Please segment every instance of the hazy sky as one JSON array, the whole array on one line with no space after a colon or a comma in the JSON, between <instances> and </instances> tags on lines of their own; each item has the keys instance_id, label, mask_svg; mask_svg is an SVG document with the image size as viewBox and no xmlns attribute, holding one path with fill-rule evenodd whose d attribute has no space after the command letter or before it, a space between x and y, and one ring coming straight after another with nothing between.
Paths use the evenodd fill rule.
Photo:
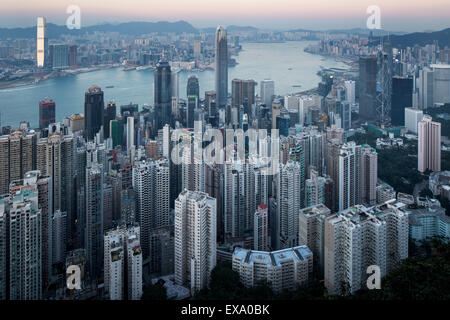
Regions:
<instances>
[{"instance_id":1,"label":"hazy sky","mask_svg":"<svg viewBox=\"0 0 450 320\"><path fill-rule=\"evenodd\" d=\"M297 28L320 29L365 27L368 16L366 12L367 7L371 5L378 5L381 10L381 24L383 29L398 31L416 31L444 29L450 26L450 0L0 0L0 26L7 27L28 26L35 25L35 17L40 16L46 16L49 22L64 24L68 16L66 12L67 7L72 4L78 5L81 9L82 19L82 26L108 22L141 21L170 21L185 20L197 27L208 27L220 24L229 25L250 25L262 28L279 29Z\"/></svg>"}]
</instances>

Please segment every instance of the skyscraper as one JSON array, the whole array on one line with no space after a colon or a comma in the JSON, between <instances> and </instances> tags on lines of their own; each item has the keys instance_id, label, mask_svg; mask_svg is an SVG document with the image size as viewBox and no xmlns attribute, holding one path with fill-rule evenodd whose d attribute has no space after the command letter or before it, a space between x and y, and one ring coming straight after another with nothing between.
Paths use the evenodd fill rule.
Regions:
<instances>
[{"instance_id":1,"label":"skyscraper","mask_svg":"<svg viewBox=\"0 0 450 320\"><path fill-rule=\"evenodd\" d=\"M249 114L249 108L254 104L255 98L255 86L256 84L254 80L250 80L232 79L232 106L238 106L243 105L246 100L247 104L247 110L244 110L245 113Z\"/></svg>"},{"instance_id":2,"label":"skyscraper","mask_svg":"<svg viewBox=\"0 0 450 320\"><path fill-rule=\"evenodd\" d=\"M423 119L418 123L418 171L424 172L428 169L435 172L441 170L441 123L433 121L430 116L424 115Z\"/></svg>"},{"instance_id":3,"label":"skyscraper","mask_svg":"<svg viewBox=\"0 0 450 320\"><path fill-rule=\"evenodd\" d=\"M271 107L274 95L274 81L269 79L265 79L260 82L260 94L262 103L266 105L266 107Z\"/></svg>"},{"instance_id":4,"label":"skyscraper","mask_svg":"<svg viewBox=\"0 0 450 320\"><path fill-rule=\"evenodd\" d=\"M187 96L188 100L187 107L187 118L186 122L188 128L193 128L194 126L194 112L199 106L199 83L198 79L195 75L191 75L188 79L187 86Z\"/></svg>"},{"instance_id":5,"label":"skyscraper","mask_svg":"<svg viewBox=\"0 0 450 320\"><path fill-rule=\"evenodd\" d=\"M155 117L155 126L156 132L164 127L165 124L171 124L172 93L171 72L171 67L167 61L161 61L157 64L157 68L154 74L154 95Z\"/></svg>"},{"instance_id":6,"label":"skyscraper","mask_svg":"<svg viewBox=\"0 0 450 320\"><path fill-rule=\"evenodd\" d=\"M134 117L127 117L127 138L126 136L127 145L126 143L127 151L128 155L132 158L134 157L135 139L134 128Z\"/></svg>"},{"instance_id":7,"label":"skyscraper","mask_svg":"<svg viewBox=\"0 0 450 320\"><path fill-rule=\"evenodd\" d=\"M37 54L37 67L41 68L45 67L47 63L48 45L48 43L46 31L46 18L42 17L38 17L37 20L37 42L36 46Z\"/></svg>"},{"instance_id":8,"label":"skyscraper","mask_svg":"<svg viewBox=\"0 0 450 320\"><path fill-rule=\"evenodd\" d=\"M255 213L254 220L254 242L253 249L259 251L269 251L269 234L268 227L269 229L268 222L268 206L263 204L258 205L258 209Z\"/></svg>"},{"instance_id":9,"label":"skyscraper","mask_svg":"<svg viewBox=\"0 0 450 320\"><path fill-rule=\"evenodd\" d=\"M216 264L216 200L208 196L206 193L193 191L183 190L175 201L175 282L179 285L189 285L192 294L202 289L207 287L212 270Z\"/></svg>"},{"instance_id":10,"label":"skyscraper","mask_svg":"<svg viewBox=\"0 0 450 320\"><path fill-rule=\"evenodd\" d=\"M376 150L367 145L362 145L361 150L361 201L368 205L375 205L377 198L377 192L376 188L377 184L377 172L378 167L377 164L378 156Z\"/></svg>"},{"instance_id":11,"label":"skyscraper","mask_svg":"<svg viewBox=\"0 0 450 320\"><path fill-rule=\"evenodd\" d=\"M215 80L216 102L218 107L221 108L226 107L227 103L228 89L228 50L226 29L222 26L218 26L216 30L215 39Z\"/></svg>"},{"instance_id":12,"label":"skyscraper","mask_svg":"<svg viewBox=\"0 0 450 320\"><path fill-rule=\"evenodd\" d=\"M39 102L39 129L43 129L49 126L50 124L55 122L55 102L48 98L43 99L45 100Z\"/></svg>"},{"instance_id":13,"label":"skyscraper","mask_svg":"<svg viewBox=\"0 0 450 320\"><path fill-rule=\"evenodd\" d=\"M87 256L87 260L89 267L90 275L95 278L99 278L103 271L103 221L103 169L101 165L95 163L91 166L86 168L85 206L85 237L86 237L85 241Z\"/></svg>"},{"instance_id":14,"label":"skyscraper","mask_svg":"<svg viewBox=\"0 0 450 320\"><path fill-rule=\"evenodd\" d=\"M376 88L377 66L377 59L374 57L359 57L359 113L360 117L366 120L372 121L376 121L376 100L377 92Z\"/></svg>"},{"instance_id":15,"label":"skyscraper","mask_svg":"<svg viewBox=\"0 0 450 320\"><path fill-rule=\"evenodd\" d=\"M114 101L110 101L109 103L108 101L106 108L104 112L104 119L103 123L104 129L104 138L107 139L111 137L111 121L116 119L116 105Z\"/></svg>"},{"instance_id":16,"label":"skyscraper","mask_svg":"<svg viewBox=\"0 0 450 320\"><path fill-rule=\"evenodd\" d=\"M392 88L391 111L391 121L392 125L404 125L405 113L405 108L409 108L412 107L413 83L413 79L408 77L396 77L398 76L392 78Z\"/></svg>"},{"instance_id":17,"label":"skyscraper","mask_svg":"<svg viewBox=\"0 0 450 320\"><path fill-rule=\"evenodd\" d=\"M86 91L85 96L84 112L85 120L85 131L84 135L87 140L93 140L95 136L100 130L103 124L104 118L104 98L103 91L96 85L92 86Z\"/></svg>"},{"instance_id":18,"label":"skyscraper","mask_svg":"<svg viewBox=\"0 0 450 320\"><path fill-rule=\"evenodd\" d=\"M419 109L413 108L405 108L405 127L408 131L413 133L416 134L418 133L418 125L419 121L421 121L423 117L423 111Z\"/></svg>"}]
</instances>

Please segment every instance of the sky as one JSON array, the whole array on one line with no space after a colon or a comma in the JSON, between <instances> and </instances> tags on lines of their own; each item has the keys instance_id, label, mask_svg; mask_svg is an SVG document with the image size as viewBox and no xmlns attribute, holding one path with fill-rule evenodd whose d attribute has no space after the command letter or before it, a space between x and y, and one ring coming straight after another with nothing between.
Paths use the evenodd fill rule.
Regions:
<instances>
[{"instance_id":1,"label":"sky","mask_svg":"<svg viewBox=\"0 0 450 320\"><path fill-rule=\"evenodd\" d=\"M81 26L85 26L108 22L112 23L132 21L173 21L184 20L199 28L216 26L220 24L227 25L253 26L264 29L283 30L298 28L317 30L336 29L365 28L369 15L366 11L369 6L376 5L380 8L381 22L382 29L393 31L405 31L409 32L431 30L439 30L450 27L450 0L0 0L0 27L22 27L35 25L37 16L46 16L49 23L64 24L69 15L66 11L70 5L78 5L81 10Z\"/></svg>"}]
</instances>

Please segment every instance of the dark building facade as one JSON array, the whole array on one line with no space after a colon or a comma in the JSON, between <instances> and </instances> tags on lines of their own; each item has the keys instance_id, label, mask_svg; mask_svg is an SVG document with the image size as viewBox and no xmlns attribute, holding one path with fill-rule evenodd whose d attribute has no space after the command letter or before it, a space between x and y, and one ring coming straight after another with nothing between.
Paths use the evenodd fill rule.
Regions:
<instances>
[{"instance_id":1,"label":"dark building facade","mask_svg":"<svg viewBox=\"0 0 450 320\"><path fill-rule=\"evenodd\" d=\"M216 101L216 105L220 108L226 107L227 103L228 87L228 54L227 37L226 30L223 26L219 26L216 31L215 38L215 81Z\"/></svg>"},{"instance_id":2,"label":"dark building facade","mask_svg":"<svg viewBox=\"0 0 450 320\"><path fill-rule=\"evenodd\" d=\"M377 59L374 57L361 57L359 60L359 116L364 119L370 121L376 120L376 101L377 91L376 87L377 71Z\"/></svg>"},{"instance_id":3,"label":"dark building facade","mask_svg":"<svg viewBox=\"0 0 450 320\"><path fill-rule=\"evenodd\" d=\"M39 129L43 129L49 126L50 124L55 122L55 102L53 101L48 98L47 98L42 101L39 102Z\"/></svg>"},{"instance_id":4,"label":"dark building facade","mask_svg":"<svg viewBox=\"0 0 450 320\"><path fill-rule=\"evenodd\" d=\"M187 108L187 127L189 128L193 128L194 126L194 113L195 109L197 109L199 105L199 81L197 77L193 75L192 75L188 77L187 88L187 97L188 101Z\"/></svg>"},{"instance_id":5,"label":"dark building facade","mask_svg":"<svg viewBox=\"0 0 450 320\"><path fill-rule=\"evenodd\" d=\"M171 69L169 63L166 61L161 61L157 64L157 68L154 74L154 95L155 117L155 132L157 133L159 129L163 128L165 124L170 124L171 122L172 85L171 84Z\"/></svg>"},{"instance_id":6,"label":"dark building facade","mask_svg":"<svg viewBox=\"0 0 450 320\"><path fill-rule=\"evenodd\" d=\"M412 107L413 81L413 79L408 77L400 77L396 76L392 78L392 87L391 110L391 121L392 125L404 125L405 112L405 108Z\"/></svg>"},{"instance_id":7,"label":"dark building facade","mask_svg":"<svg viewBox=\"0 0 450 320\"><path fill-rule=\"evenodd\" d=\"M248 110L250 106L254 104L255 100L255 84L256 84L254 80L248 80L232 79L232 106L237 106L244 105L244 102L247 101L247 108L243 111L248 114Z\"/></svg>"},{"instance_id":8,"label":"dark building facade","mask_svg":"<svg viewBox=\"0 0 450 320\"><path fill-rule=\"evenodd\" d=\"M107 104L104 114L104 138L106 139L110 137L110 122L116 118L116 106L115 102L111 101Z\"/></svg>"},{"instance_id":9,"label":"dark building facade","mask_svg":"<svg viewBox=\"0 0 450 320\"><path fill-rule=\"evenodd\" d=\"M85 138L88 140L92 140L102 127L104 119L104 95L102 90L97 86L92 86L85 92L85 103L84 107L85 121Z\"/></svg>"}]
</instances>

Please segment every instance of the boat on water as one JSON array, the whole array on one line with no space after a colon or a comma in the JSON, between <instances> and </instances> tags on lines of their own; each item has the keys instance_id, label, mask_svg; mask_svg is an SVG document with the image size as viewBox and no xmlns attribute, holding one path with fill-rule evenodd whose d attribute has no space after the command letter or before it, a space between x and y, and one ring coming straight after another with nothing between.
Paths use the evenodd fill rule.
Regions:
<instances>
[{"instance_id":1,"label":"boat on water","mask_svg":"<svg viewBox=\"0 0 450 320\"><path fill-rule=\"evenodd\" d=\"M152 68L152 66L140 66L135 69L138 71L147 70Z\"/></svg>"},{"instance_id":2,"label":"boat on water","mask_svg":"<svg viewBox=\"0 0 450 320\"><path fill-rule=\"evenodd\" d=\"M136 70L136 67L125 67L121 70L124 71L129 71Z\"/></svg>"},{"instance_id":3,"label":"boat on water","mask_svg":"<svg viewBox=\"0 0 450 320\"><path fill-rule=\"evenodd\" d=\"M110 86L106 86L106 88L114 88L114 86L112 85L108 85Z\"/></svg>"}]
</instances>

